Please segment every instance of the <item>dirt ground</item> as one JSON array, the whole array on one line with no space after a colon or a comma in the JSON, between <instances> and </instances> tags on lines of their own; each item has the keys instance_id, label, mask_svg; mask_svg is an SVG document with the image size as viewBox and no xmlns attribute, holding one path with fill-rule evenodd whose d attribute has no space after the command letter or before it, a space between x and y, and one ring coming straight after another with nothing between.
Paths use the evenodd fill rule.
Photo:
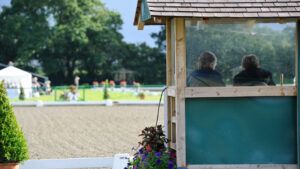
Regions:
<instances>
[{"instance_id":1,"label":"dirt ground","mask_svg":"<svg viewBox=\"0 0 300 169\"><path fill-rule=\"evenodd\" d=\"M24 132L28 143L31 159L69 158L90 157L111 157L117 153L130 153L132 148L137 146L137 144L142 139L138 136L142 130L147 126L151 126L155 125L157 106L115 106L111 107L97 106L84 106L82 107L15 107L14 109L16 117ZM163 108L160 108L160 114L159 123L163 124Z\"/></svg>"}]
</instances>

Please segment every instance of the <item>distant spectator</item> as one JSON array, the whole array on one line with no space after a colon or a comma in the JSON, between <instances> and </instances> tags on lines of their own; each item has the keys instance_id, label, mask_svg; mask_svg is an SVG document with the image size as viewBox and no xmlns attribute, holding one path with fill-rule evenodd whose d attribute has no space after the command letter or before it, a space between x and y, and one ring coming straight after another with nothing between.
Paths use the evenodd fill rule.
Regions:
<instances>
[{"instance_id":1,"label":"distant spectator","mask_svg":"<svg viewBox=\"0 0 300 169\"><path fill-rule=\"evenodd\" d=\"M40 96L39 91L41 86L39 82L38 83L38 78L37 77L33 77L32 82L32 87L33 91L32 92L34 97L39 97Z\"/></svg>"},{"instance_id":2,"label":"distant spectator","mask_svg":"<svg viewBox=\"0 0 300 169\"><path fill-rule=\"evenodd\" d=\"M70 92L68 94L68 100L71 101L77 101L79 96L78 92L77 91L76 86L72 85L71 85L69 89L70 89Z\"/></svg>"},{"instance_id":3,"label":"distant spectator","mask_svg":"<svg viewBox=\"0 0 300 169\"><path fill-rule=\"evenodd\" d=\"M79 76L75 76L74 83L76 87L77 90L79 86L80 77Z\"/></svg>"},{"instance_id":4,"label":"distant spectator","mask_svg":"<svg viewBox=\"0 0 300 169\"><path fill-rule=\"evenodd\" d=\"M47 95L51 94L52 91L51 86L51 81L47 80L45 83L45 91Z\"/></svg>"}]
</instances>

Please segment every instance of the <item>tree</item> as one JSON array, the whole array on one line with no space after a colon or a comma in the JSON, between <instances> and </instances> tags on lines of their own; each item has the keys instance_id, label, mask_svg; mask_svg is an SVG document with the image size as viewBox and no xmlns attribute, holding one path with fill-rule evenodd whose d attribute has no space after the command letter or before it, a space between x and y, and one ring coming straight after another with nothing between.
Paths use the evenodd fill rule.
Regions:
<instances>
[{"instance_id":1,"label":"tree","mask_svg":"<svg viewBox=\"0 0 300 169\"><path fill-rule=\"evenodd\" d=\"M122 41L122 37L118 31L121 27L122 21L117 13L107 10L101 2L97 0L85 1L87 0L62 0L53 2L51 5L52 12L55 23L51 31L51 35L47 41L47 45L40 59L43 65L45 73L49 75L50 79L53 79L53 82L57 84L64 84L72 82L73 77L76 73L83 77L92 76L100 76L106 73L100 68L105 65L112 55L112 51L117 48L119 43ZM57 65L61 69L56 69ZM88 79L92 81L94 79Z\"/></svg>"},{"instance_id":2,"label":"tree","mask_svg":"<svg viewBox=\"0 0 300 169\"><path fill-rule=\"evenodd\" d=\"M49 32L48 13L46 6L45 8L46 1L22 0L11 0L11 7L4 7L0 15L0 62L6 64L10 61L15 62L19 67L23 67L32 68L29 61L33 59L38 57L40 51L44 46L46 38Z\"/></svg>"},{"instance_id":3,"label":"tree","mask_svg":"<svg viewBox=\"0 0 300 169\"><path fill-rule=\"evenodd\" d=\"M162 51L158 48L152 48L148 46L144 43L138 45L130 44L127 45L127 52L129 52L124 55L124 59L122 61L121 65L128 69L135 71L135 80L141 82L145 84L165 84L166 75L165 62L165 54L161 52Z\"/></svg>"},{"instance_id":4,"label":"tree","mask_svg":"<svg viewBox=\"0 0 300 169\"><path fill-rule=\"evenodd\" d=\"M5 90L4 86L2 82L0 85L0 141L0 163L6 163L21 162L28 159L29 158L27 144L24 136L21 129L18 124L11 105L10 106L9 100L6 93L6 88Z\"/></svg>"},{"instance_id":5,"label":"tree","mask_svg":"<svg viewBox=\"0 0 300 169\"><path fill-rule=\"evenodd\" d=\"M166 49L166 27L164 26L162 26L160 31L157 33L153 33L152 32L151 37L155 39L155 42L157 46L161 51L165 51Z\"/></svg>"},{"instance_id":6,"label":"tree","mask_svg":"<svg viewBox=\"0 0 300 169\"><path fill-rule=\"evenodd\" d=\"M12 0L11 6L4 8L0 15L0 62L5 63L12 61L18 66L26 70L43 74L47 76L51 79L53 85L64 85L73 83L74 76L79 75L83 83L89 83L95 80L113 79L115 71L124 68L137 72L136 79L143 83L164 83L165 75L163 48L163 44L164 32L152 36L157 39L158 48L152 48L144 44L128 44L123 41L123 37L120 33L122 22L120 15L117 13L106 9L100 0L61 0L57 1L49 0ZM155 69L146 66L151 64L155 65Z\"/></svg>"}]
</instances>

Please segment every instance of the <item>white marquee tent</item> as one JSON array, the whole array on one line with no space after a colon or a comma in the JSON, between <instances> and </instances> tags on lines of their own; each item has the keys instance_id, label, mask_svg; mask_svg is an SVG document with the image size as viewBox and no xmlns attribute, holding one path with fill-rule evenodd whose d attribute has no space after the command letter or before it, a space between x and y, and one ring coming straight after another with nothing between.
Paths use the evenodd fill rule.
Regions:
<instances>
[{"instance_id":1,"label":"white marquee tent","mask_svg":"<svg viewBox=\"0 0 300 169\"><path fill-rule=\"evenodd\" d=\"M23 70L17 68L13 66L9 66L1 70L0 71L0 81L4 81L8 88L7 87L9 97L11 97L13 98L19 95L21 85L24 89L25 97L28 98L32 96L32 77L31 73L29 73Z\"/></svg>"}]
</instances>

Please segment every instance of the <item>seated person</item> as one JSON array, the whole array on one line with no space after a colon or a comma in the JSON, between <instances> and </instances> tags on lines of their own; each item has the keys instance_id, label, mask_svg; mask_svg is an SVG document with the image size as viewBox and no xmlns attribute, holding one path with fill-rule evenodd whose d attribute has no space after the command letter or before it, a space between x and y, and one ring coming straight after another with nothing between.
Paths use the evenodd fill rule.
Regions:
<instances>
[{"instance_id":1,"label":"seated person","mask_svg":"<svg viewBox=\"0 0 300 169\"><path fill-rule=\"evenodd\" d=\"M70 87L70 91L67 96L69 101L77 101L79 96L78 92L77 94L76 86L72 85Z\"/></svg>"},{"instance_id":2,"label":"seated person","mask_svg":"<svg viewBox=\"0 0 300 169\"><path fill-rule=\"evenodd\" d=\"M234 75L233 84L235 86L251 86L270 85L275 85L274 81L273 81L271 72L270 72L259 67L259 63L258 59L255 55L251 54L243 57L242 62L242 66L244 70L239 73L235 76Z\"/></svg>"},{"instance_id":3,"label":"seated person","mask_svg":"<svg viewBox=\"0 0 300 169\"><path fill-rule=\"evenodd\" d=\"M192 87L203 86L201 87L220 86L225 86L225 83L223 82L221 74L215 70L216 65L217 61L217 58L214 53L210 52L204 52L199 58L198 66L198 70L193 71L189 76L187 80L187 86Z\"/></svg>"}]
</instances>

